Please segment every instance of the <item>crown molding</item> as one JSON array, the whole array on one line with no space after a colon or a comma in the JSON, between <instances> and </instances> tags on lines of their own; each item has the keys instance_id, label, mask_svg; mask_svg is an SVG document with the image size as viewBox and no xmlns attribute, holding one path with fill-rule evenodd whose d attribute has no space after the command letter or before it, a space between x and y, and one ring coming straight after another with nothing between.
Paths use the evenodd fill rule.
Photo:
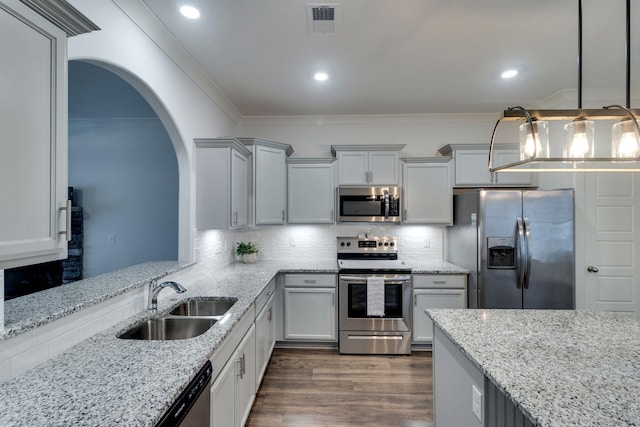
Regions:
<instances>
[{"instance_id":1,"label":"crown molding","mask_svg":"<svg viewBox=\"0 0 640 427\"><path fill-rule=\"evenodd\" d=\"M101 29L65 0L19 0L24 4L63 30L70 37L94 31Z\"/></svg>"}]
</instances>

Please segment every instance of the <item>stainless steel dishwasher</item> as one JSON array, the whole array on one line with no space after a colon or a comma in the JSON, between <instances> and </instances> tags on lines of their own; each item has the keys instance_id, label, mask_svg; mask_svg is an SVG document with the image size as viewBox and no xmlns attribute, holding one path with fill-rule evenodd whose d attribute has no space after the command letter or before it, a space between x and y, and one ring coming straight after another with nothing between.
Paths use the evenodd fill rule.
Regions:
<instances>
[{"instance_id":1,"label":"stainless steel dishwasher","mask_svg":"<svg viewBox=\"0 0 640 427\"><path fill-rule=\"evenodd\" d=\"M212 365L208 360L204 366L163 416L161 420L156 424L156 427L196 427L209 426L210 422L210 391L212 372Z\"/></svg>"}]
</instances>

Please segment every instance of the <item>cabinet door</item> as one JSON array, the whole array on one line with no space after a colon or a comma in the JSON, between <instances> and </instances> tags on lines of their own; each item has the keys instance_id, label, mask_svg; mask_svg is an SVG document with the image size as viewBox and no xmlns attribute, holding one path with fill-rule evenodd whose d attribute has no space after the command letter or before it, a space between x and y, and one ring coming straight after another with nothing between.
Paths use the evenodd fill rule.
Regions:
<instances>
[{"instance_id":1,"label":"cabinet door","mask_svg":"<svg viewBox=\"0 0 640 427\"><path fill-rule=\"evenodd\" d=\"M314 341L336 341L336 295L335 288L285 288L284 292L285 306L285 328L284 335L285 339Z\"/></svg>"},{"instance_id":2,"label":"cabinet door","mask_svg":"<svg viewBox=\"0 0 640 427\"><path fill-rule=\"evenodd\" d=\"M256 318L256 331L255 335L256 339L256 390L258 389L269 361L275 342L275 324L273 316L274 296L272 296L263 308L260 313Z\"/></svg>"},{"instance_id":3,"label":"cabinet door","mask_svg":"<svg viewBox=\"0 0 640 427\"><path fill-rule=\"evenodd\" d=\"M451 225L453 221L453 192L451 180L451 173L449 163L404 163L403 168L404 211L403 222L407 224L434 224Z\"/></svg>"},{"instance_id":4,"label":"cabinet door","mask_svg":"<svg viewBox=\"0 0 640 427\"><path fill-rule=\"evenodd\" d=\"M231 228L247 227L248 221L248 162L247 158L237 151L232 149L231 152L231 176L230 205L231 209L230 216Z\"/></svg>"},{"instance_id":5,"label":"cabinet door","mask_svg":"<svg viewBox=\"0 0 640 427\"><path fill-rule=\"evenodd\" d=\"M462 289L414 289L413 293L414 297L413 324L413 342L422 343L431 343L433 339L433 322L425 312L425 309L438 308L466 308L466 291Z\"/></svg>"},{"instance_id":6,"label":"cabinet door","mask_svg":"<svg viewBox=\"0 0 640 427\"><path fill-rule=\"evenodd\" d=\"M288 223L307 223L311 224L328 223L334 223L335 192L333 178L334 173L332 164L288 164Z\"/></svg>"},{"instance_id":7,"label":"cabinet door","mask_svg":"<svg viewBox=\"0 0 640 427\"><path fill-rule=\"evenodd\" d=\"M236 415L235 400L236 366L236 359L234 355L231 360L226 365L213 383L211 389L211 404L210 427L229 427L237 425L235 419Z\"/></svg>"},{"instance_id":8,"label":"cabinet door","mask_svg":"<svg viewBox=\"0 0 640 427\"><path fill-rule=\"evenodd\" d=\"M337 156L339 171L339 185L364 185L368 184L369 160L367 151L350 152L344 151L346 152L339 152Z\"/></svg>"},{"instance_id":9,"label":"cabinet door","mask_svg":"<svg viewBox=\"0 0 640 427\"><path fill-rule=\"evenodd\" d=\"M532 174L523 172L521 173L515 173L497 172L495 175L495 183L499 185L520 185L527 186L532 184ZM494 165L502 165L519 161L520 155L518 151L514 150L494 150Z\"/></svg>"},{"instance_id":10,"label":"cabinet door","mask_svg":"<svg viewBox=\"0 0 640 427\"><path fill-rule=\"evenodd\" d=\"M399 155L397 152L383 151L373 151L369 153L369 172L368 183L372 185L398 185L399 181Z\"/></svg>"},{"instance_id":11,"label":"cabinet door","mask_svg":"<svg viewBox=\"0 0 640 427\"><path fill-rule=\"evenodd\" d=\"M260 146L255 146L255 178L254 182L255 194L255 225L284 224L285 216L286 194L286 174L285 153L282 149Z\"/></svg>"},{"instance_id":12,"label":"cabinet door","mask_svg":"<svg viewBox=\"0 0 640 427\"><path fill-rule=\"evenodd\" d=\"M488 150L458 150L455 154L455 183L457 186L492 185L492 175L488 169Z\"/></svg>"},{"instance_id":13,"label":"cabinet door","mask_svg":"<svg viewBox=\"0 0 640 427\"><path fill-rule=\"evenodd\" d=\"M237 426L244 426L249 415L255 396L256 389L255 382L255 327L253 324L238 347L235 360L236 366L236 384L235 388L236 404L236 416Z\"/></svg>"},{"instance_id":14,"label":"cabinet door","mask_svg":"<svg viewBox=\"0 0 640 427\"><path fill-rule=\"evenodd\" d=\"M7 0L0 3L0 50L2 57L0 92L0 126L3 141L0 145L0 193L3 197L0 213L0 269L67 258L67 219L71 214L67 208L67 114L66 33L18 1Z\"/></svg>"}]
</instances>

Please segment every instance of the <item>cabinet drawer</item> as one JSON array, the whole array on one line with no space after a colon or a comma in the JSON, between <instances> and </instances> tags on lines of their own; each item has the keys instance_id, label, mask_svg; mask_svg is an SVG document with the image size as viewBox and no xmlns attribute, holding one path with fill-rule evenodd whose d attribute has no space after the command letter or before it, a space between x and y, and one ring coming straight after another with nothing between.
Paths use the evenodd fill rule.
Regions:
<instances>
[{"instance_id":1,"label":"cabinet drawer","mask_svg":"<svg viewBox=\"0 0 640 427\"><path fill-rule=\"evenodd\" d=\"M262 309L265 305L269 299L275 292L275 276L269 283L262 291L255 301L255 312L257 317Z\"/></svg>"},{"instance_id":2,"label":"cabinet drawer","mask_svg":"<svg viewBox=\"0 0 640 427\"><path fill-rule=\"evenodd\" d=\"M462 288L462 289L466 288L467 279L467 275L452 274L454 275L413 275L413 288Z\"/></svg>"},{"instance_id":3,"label":"cabinet drawer","mask_svg":"<svg viewBox=\"0 0 640 427\"><path fill-rule=\"evenodd\" d=\"M285 274L285 287L312 287L327 288L329 287L336 288L336 275L332 274Z\"/></svg>"}]
</instances>

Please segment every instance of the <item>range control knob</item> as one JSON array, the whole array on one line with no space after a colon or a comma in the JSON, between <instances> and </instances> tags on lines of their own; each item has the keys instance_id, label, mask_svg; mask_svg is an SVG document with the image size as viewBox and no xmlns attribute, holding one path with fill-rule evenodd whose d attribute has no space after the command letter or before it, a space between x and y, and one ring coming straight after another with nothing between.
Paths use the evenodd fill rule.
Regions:
<instances>
[{"instance_id":1,"label":"range control knob","mask_svg":"<svg viewBox=\"0 0 640 427\"><path fill-rule=\"evenodd\" d=\"M378 246L382 246L384 244L382 242L378 242Z\"/></svg>"},{"instance_id":2,"label":"range control knob","mask_svg":"<svg viewBox=\"0 0 640 427\"><path fill-rule=\"evenodd\" d=\"M385 242L384 245L385 246L389 246L389 242Z\"/></svg>"},{"instance_id":3,"label":"range control knob","mask_svg":"<svg viewBox=\"0 0 640 427\"><path fill-rule=\"evenodd\" d=\"M346 245L349 247L351 244L351 242L347 242Z\"/></svg>"},{"instance_id":4,"label":"range control knob","mask_svg":"<svg viewBox=\"0 0 640 427\"><path fill-rule=\"evenodd\" d=\"M390 245L392 248L394 246L394 242L391 242Z\"/></svg>"},{"instance_id":5,"label":"range control knob","mask_svg":"<svg viewBox=\"0 0 640 427\"><path fill-rule=\"evenodd\" d=\"M340 246L344 247L345 246L345 242L341 242L340 245Z\"/></svg>"}]
</instances>

